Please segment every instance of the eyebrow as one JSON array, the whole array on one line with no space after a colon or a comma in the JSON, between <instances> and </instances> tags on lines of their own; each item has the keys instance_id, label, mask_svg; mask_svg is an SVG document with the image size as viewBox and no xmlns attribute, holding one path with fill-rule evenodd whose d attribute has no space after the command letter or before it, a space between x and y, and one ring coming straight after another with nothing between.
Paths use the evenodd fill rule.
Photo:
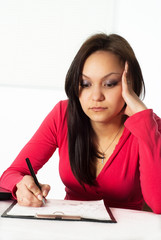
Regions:
<instances>
[{"instance_id":1,"label":"eyebrow","mask_svg":"<svg viewBox=\"0 0 161 240\"><path fill-rule=\"evenodd\" d=\"M116 75L121 75L123 73L114 72L112 72L108 74L103 77L102 79L106 79L107 77L111 77L110 76L115 74ZM91 78L86 75L82 73L82 76L87 78L89 79Z\"/></svg>"}]
</instances>

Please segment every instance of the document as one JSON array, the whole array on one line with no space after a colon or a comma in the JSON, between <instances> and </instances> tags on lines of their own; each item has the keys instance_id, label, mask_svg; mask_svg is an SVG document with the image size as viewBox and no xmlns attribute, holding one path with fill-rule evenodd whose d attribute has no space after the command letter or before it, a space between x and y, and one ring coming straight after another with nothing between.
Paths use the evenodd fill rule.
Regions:
<instances>
[{"instance_id":1,"label":"document","mask_svg":"<svg viewBox=\"0 0 161 240\"><path fill-rule=\"evenodd\" d=\"M117 222L116 221L109 208L107 210L104 204L103 200L93 201L80 201L66 200L48 199L46 203L46 204L41 207L27 207L21 206L17 203L13 204L2 215L2 217L23 218L43 219L54 220L76 220L80 221L80 220L84 221L113 222Z\"/></svg>"}]
</instances>

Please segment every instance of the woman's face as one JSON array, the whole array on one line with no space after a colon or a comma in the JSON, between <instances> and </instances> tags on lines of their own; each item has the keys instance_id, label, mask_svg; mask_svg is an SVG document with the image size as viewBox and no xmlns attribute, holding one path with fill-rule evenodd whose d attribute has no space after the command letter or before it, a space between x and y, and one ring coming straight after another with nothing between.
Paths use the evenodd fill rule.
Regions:
<instances>
[{"instance_id":1,"label":"woman's face","mask_svg":"<svg viewBox=\"0 0 161 240\"><path fill-rule=\"evenodd\" d=\"M84 64L83 70L82 71L82 75L80 79L79 96L80 103L85 114L90 118L91 122L96 123L107 123L121 117L120 113L125 103L122 96L122 83L121 83L124 67L117 56L110 52L104 51L96 51L87 58Z\"/></svg>"}]
</instances>

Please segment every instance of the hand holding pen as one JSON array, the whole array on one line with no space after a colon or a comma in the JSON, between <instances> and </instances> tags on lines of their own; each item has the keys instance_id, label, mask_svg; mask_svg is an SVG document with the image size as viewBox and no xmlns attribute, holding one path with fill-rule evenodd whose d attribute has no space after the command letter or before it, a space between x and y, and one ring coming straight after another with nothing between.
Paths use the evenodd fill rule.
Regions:
<instances>
[{"instance_id":1,"label":"hand holding pen","mask_svg":"<svg viewBox=\"0 0 161 240\"><path fill-rule=\"evenodd\" d=\"M41 190L41 187L38 181L33 169L30 161L29 158L26 158L26 162L27 164L32 177L33 177L35 183L40 190ZM45 203L45 197L40 194L39 196L38 194L38 199L43 202L44 205Z\"/></svg>"},{"instance_id":2,"label":"hand holding pen","mask_svg":"<svg viewBox=\"0 0 161 240\"><path fill-rule=\"evenodd\" d=\"M25 175L21 181L16 185L17 188L16 195L18 203L22 206L26 206L39 207L45 204L45 198L50 190L50 186L46 184L40 184L37 179L29 159L26 159L26 162L30 171L31 176L29 175Z\"/></svg>"}]
</instances>

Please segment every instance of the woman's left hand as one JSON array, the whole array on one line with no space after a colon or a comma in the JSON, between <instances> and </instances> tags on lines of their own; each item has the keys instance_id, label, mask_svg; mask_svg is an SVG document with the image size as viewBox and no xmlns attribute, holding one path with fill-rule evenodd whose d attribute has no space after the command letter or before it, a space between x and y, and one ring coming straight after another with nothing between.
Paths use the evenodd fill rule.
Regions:
<instances>
[{"instance_id":1,"label":"woman's left hand","mask_svg":"<svg viewBox=\"0 0 161 240\"><path fill-rule=\"evenodd\" d=\"M126 104L126 107L124 109L123 115L124 114L128 116L131 116L136 113L147 109L147 107L145 105L135 93L132 88L132 85L130 81L129 82L127 78L128 68L128 64L126 61L125 66L125 68L122 77L122 96Z\"/></svg>"}]
</instances>

